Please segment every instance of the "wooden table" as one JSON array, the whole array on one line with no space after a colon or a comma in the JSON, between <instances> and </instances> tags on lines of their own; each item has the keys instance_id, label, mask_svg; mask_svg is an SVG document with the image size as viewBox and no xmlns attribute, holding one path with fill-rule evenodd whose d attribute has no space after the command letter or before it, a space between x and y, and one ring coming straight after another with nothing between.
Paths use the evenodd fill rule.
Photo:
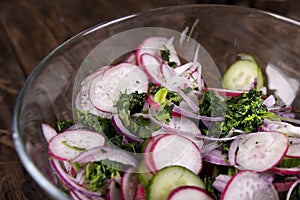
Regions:
<instances>
[{"instance_id":1,"label":"wooden table","mask_svg":"<svg viewBox=\"0 0 300 200\"><path fill-rule=\"evenodd\" d=\"M34 200L49 199L45 193L41 189L31 178L23 167L14 148L11 133L12 114L16 97L26 78L40 60L48 53L61 43L72 36L89 27L98 23L141 11L161 6L173 5L193 3L197 3L197 0L155 0L151 1L143 0L25 0L0 0L0 199L7 199L11 200L24 199ZM289 0L289 7L288 11L285 15L300 21L300 0ZM236 0L236 3L243 6L247 6L246 0Z\"/></svg>"}]
</instances>

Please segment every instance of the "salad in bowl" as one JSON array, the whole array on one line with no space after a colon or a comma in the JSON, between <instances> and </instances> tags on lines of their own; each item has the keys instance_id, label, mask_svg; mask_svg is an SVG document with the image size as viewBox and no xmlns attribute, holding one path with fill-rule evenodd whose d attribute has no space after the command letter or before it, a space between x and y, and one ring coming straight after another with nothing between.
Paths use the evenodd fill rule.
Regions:
<instances>
[{"instance_id":1,"label":"salad in bowl","mask_svg":"<svg viewBox=\"0 0 300 200\"><path fill-rule=\"evenodd\" d=\"M50 164L67 191L73 199L183 199L188 197L192 199L250 199L273 200L285 195L287 200L298 194L297 186L300 181L300 134L299 121L295 119L290 107L275 93L269 93L264 83L264 75L256 59L251 55L243 52L238 54L236 59L221 77L222 88L209 88L203 75L201 62L198 58L200 45L196 48L194 59L185 63L179 56L173 44L174 39L160 36L152 36L144 39L137 47L136 51L132 52L122 61L113 65L99 67L82 80L74 101L76 122L59 121L55 128L47 124L42 124L43 133L48 142Z\"/></svg>"}]
</instances>

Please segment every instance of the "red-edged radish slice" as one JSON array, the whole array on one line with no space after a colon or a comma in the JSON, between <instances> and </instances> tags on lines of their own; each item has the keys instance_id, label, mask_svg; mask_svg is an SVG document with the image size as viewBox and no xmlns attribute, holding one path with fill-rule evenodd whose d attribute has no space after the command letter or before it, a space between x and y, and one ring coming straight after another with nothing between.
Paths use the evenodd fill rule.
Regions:
<instances>
[{"instance_id":1,"label":"red-edged radish slice","mask_svg":"<svg viewBox=\"0 0 300 200\"><path fill-rule=\"evenodd\" d=\"M190 170L196 174L200 173L202 166L202 157L200 152L197 146L190 140L185 137L179 135L173 134L165 134L159 138L152 144L150 152L153 154L150 158L151 163L155 170L157 171L167 166L176 165L185 167Z\"/></svg>"},{"instance_id":2,"label":"red-edged radish slice","mask_svg":"<svg viewBox=\"0 0 300 200\"><path fill-rule=\"evenodd\" d=\"M241 138L238 145L238 149L236 155L236 162L238 166L242 169L251 170L259 172L265 171L279 164L285 155L288 149L288 140L286 136L282 133L278 132L256 132L258 133L253 133L245 135Z\"/></svg>"},{"instance_id":3,"label":"red-edged radish slice","mask_svg":"<svg viewBox=\"0 0 300 200\"><path fill-rule=\"evenodd\" d=\"M141 65L143 69L153 83L160 86L163 80L163 76L161 68L161 64L162 64L157 58L152 55L148 53L145 53L140 56Z\"/></svg>"},{"instance_id":4,"label":"red-edged radish slice","mask_svg":"<svg viewBox=\"0 0 300 200\"><path fill-rule=\"evenodd\" d=\"M101 111L95 108L93 104L91 102L89 96L89 90L91 82L94 78L102 74L112 66L106 66L100 68L96 71L87 77L81 82L81 86L80 90L76 96L74 105L77 110L86 111L95 115L99 116L103 118L111 118L111 114L106 112Z\"/></svg>"},{"instance_id":5,"label":"red-edged radish slice","mask_svg":"<svg viewBox=\"0 0 300 200\"><path fill-rule=\"evenodd\" d=\"M131 93L137 91L138 93L147 92L148 88L148 78L144 71L139 67L135 65L128 63L122 63L112 68L111 68L104 73L94 78L91 83L89 91L89 97L93 105L98 109L106 112L115 113L117 112L117 108L114 106L119 97L120 93Z\"/></svg>"},{"instance_id":6,"label":"red-edged radish slice","mask_svg":"<svg viewBox=\"0 0 300 200\"><path fill-rule=\"evenodd\" d=\"M137 186L139 183L138 175L135 173L133 173L135 169L131 168L130 169L126 171L122 178L121 183L121 188L122 200L134 200L134 198L137 188Z\"/></svg>"},{"instance_id":7,"label":"red-edged radish slice","mask_svg":"<svg viewBox=\"0 0 300 200\"><path fill-rule=\"evenodd\" d=\"M193 186L182 186L173 190L170 194L168 198L168 200L187 200L185 199L192 200L214 200L214 198L205 190L199 187Z\"/></svg>"},{"instance_id":8,"label":"red-edged radish slice","mask_svg":"<svg viewBox=\"0 0 300 200\"><path fill-rule=\"evenodd\" d=\"M294 158L300 158L300 138L293 138L289 137L288 140L289 138L289 145L288 150L285 156L287 157Z\"/></svg>"},{"instance_id":9,"label":"red-edged radish slice","mask_svg":"<svg viewBox=\"0 0 300 200\"><path fill-rule=\"evenodd\" d=\"M136 192L135 195L134 200L145 200L146 198L145 194L145 190L142 185L142 184L139 183L137 186Z\"/></svg>"},{"instance_id":10,"label":"red-edged radish slice","mask_svg":"<svg viewBox=\"0 0 300 200\"><path fill-rule=\"evenodd\" d=\"M106 143L105 139L101 134L90 131L84 130L69 130L71 131L66 131L62 133L58 134L49 141L49 143L48 147L50 156L51 156L59 160L71 160L83 151L89 149L94 148L92 147L102 146Z\"/></svg>"},{"instance_id":11,"label":"red-edged radish slice","mask_svg":"<svg viewBox=\"0 0 300 200\"><path fill-rule=\"evenodd\" d=\"M57 134L56 130L52 127L50 125L46 124L43 123L42 126L42 131L44 136L48 143L53 137L55 137Z\"/></svg>"},{"instance_id":12,"label":"red-edged radish slice","mask_svg":"<svg viewBox=\"0 0 300 200\"><path fill-rule=\"evenodd\" d=\"M208 92L209 91L217 92L220 96L229 97L236 97L240 96L244 93L248 91L234 90L225 89L217 88L204 88L204 91Z\"/></svg>"},{"instance_id":13,"label":"red-edged radish slice","mask_svg":"<svg viewBox=\"0 0 300 200\"><path fill-rule=\"evenodd\" d=\"M289 168L279 167L274 167L270 169L270 171L276 174L283 175L293 175L300 174L300 166L296 167Z\"/></svg>"},{"instance_id":14,"label":"red-edged radish slice","mask_svg":"<svg viewBox=\"0 0 300 200\"><path fill-rule=\"evenodd\" d=\"M151 157L153 156L151 152L152 145L154 144L156 140L163 136L163 133L162 135L158 135L150 138L150 139L146 145L145 149L144 150L144 161L145 165L149 172L154 173L156 172L154 171L156 171L151 162Z\"/></svg>"},{"instance_id":15,"label":"red-edged radish slice","mask_svg":"<svg viewBox=\"0 0 300 200\"><path fill-rule=\"evenodd\" d=\"M222 194L221 195L221 200L275 200L279 200L278 194L273 185L266 182L259 174L255 172L245 171L241 171L237 173L230 179L230 180L226 186Z\"/></svg>"},{"instance_id":16,"label":"red-edged radish slice","mask_svg":"<svg viewBox=\"0 0 300 200\"><path fill-rule=\"evenodd\" d=\"M157 131L152 133L153 136L158 135L170 133L171 132L169 131L174 132L178 130L177 134L179 134L183 136L188 138L194 142L199 149L201 149L203 145L203 140L196 136L202 135L201 134L201 132L197 125L193 121L188 118L184 117L179 117L173 116L170 121L168 125L165 126L165 128L163 128ZM182 134L184 133L189 133L187 134Z\"/></svg>"},{"instance_id":17,"label":"red-edged radish slice","mask_svg":"<svg viewBox=\"0 0 300 200\"><path fill-rule=\"evenodd\" d=\"M169 59L172 63L173 62L177 63L178 67L180 64L180 62L176 52L175 48L172 43L173 41L173 39L168 39L164 37L150 37L146 39L138 46L138 48L136 52L137 63L140 64L140 58L142 54L148 53L156 57L161 59L162 62L161 55L161 50L163 50L166 48L170 51L170 55Z\"/></svg>"},{"instance_id":18,"label":"red-edged radish slice","mask_svg":"<svg viewBox=\"0 0 300 200\"><path fill-rule=\"evenodd\" d=\"M112 179L109 183L108 188L107 186L106 196L106 200L121 200L122 198L120 189L116 186L116 180Z\"/></svg>"}]
</instances>

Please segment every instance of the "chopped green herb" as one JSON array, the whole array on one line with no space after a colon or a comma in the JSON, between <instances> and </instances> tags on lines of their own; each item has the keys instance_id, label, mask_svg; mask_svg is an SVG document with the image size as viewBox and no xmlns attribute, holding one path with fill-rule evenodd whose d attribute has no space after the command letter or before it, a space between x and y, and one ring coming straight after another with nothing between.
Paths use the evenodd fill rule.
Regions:
<instances>
[{"instance_id":1,"label":"chopped green herb","mask_svg":"<svg viewBox=\"0 0 300 200\"><path fill-rule=\"evenodd\" d=\"M165 47L162 51L161 49L161 54L162 60L166 61L169 66L173 68L176 68L177 67L177 63L173 61L170 61L170 57L171 53L170 55L170 50Z\"/></svg>"},{"instance_id":2,"label":"chopped green herb","mask_svg":"<svg viewBox=\"0 0 300 200\"><path fill-rule=\"evenodd\" d=\"M66 142L68 141L62 141L62 144L74 150L78 151L82 151L86 150L86 148L82 148L71 145Z\"/></svg>"}]
</instances>

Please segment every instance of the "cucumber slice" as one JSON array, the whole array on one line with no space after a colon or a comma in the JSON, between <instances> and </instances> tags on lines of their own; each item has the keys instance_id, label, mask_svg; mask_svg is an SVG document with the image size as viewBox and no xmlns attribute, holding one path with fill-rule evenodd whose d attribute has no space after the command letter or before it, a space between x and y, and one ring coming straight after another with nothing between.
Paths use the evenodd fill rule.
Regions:
<instances>
[{"instance_id":1,"label":"cucumber slice","mask_svg":"<svg viewBox=\"0 0 300 200\"><path fill-rule=\"evenodd\" d=\"M223 86L225 89L236 90L247 90L251 89L254 85L254 83L256 83L256 87L259 88L263 87L264 83L264 79L263 74L260 68L254 58L248 55L246 58L244 56L242 59L235 62L230 66L223 76Z\"/></svg>"},{"instance_id":2,"label":"cucumber slice","mask_svg":"<svg viewBox=\"0 0 300 200\"><path fill-rule=\"evenodd\" d=\"M147 193L146 198L148 200L166 200L170 194L174 189L179 187L182 186L196 186L205 189L205 186L203 182L200 178L199 176L198 176L188 169L184 167L180 166L172 165L174 166L170 166L163 168L156 173L151 180L147 189Z\"/></svg>"}]
</instances>

